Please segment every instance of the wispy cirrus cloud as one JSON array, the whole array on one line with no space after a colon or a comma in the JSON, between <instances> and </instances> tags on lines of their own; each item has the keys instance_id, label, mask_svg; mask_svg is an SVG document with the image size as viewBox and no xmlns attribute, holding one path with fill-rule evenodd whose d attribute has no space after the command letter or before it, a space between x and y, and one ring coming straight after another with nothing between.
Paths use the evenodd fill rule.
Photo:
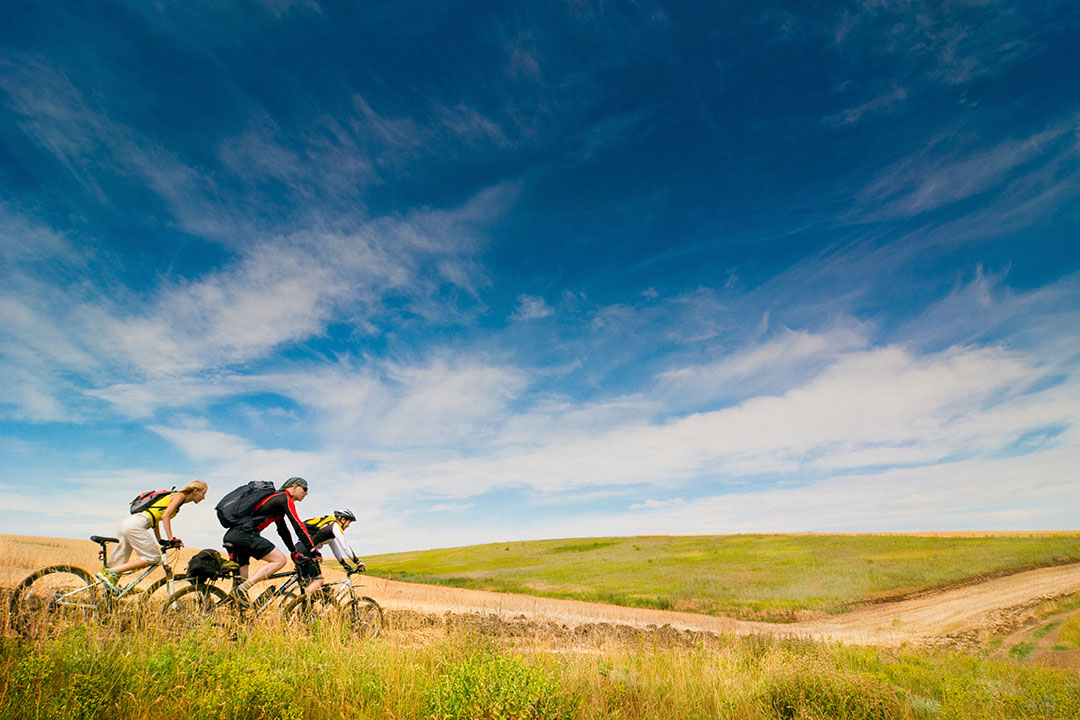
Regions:
<instances>
[{"instance_id":1,"label":"wispy cirrus cloud","mask_svg":"<svg viewBox=\"0 0 1080 720\"><path fill-rule=\"evenodd\" d=\"M127 414L150 415L156 407L222 395L219 372L235 364L267 358L282 347L323 335L332 318L349 317L358 328L371 328L388 311L382 302L390 295L413 314L442 320L451 311L429 299L450 291L472 296L487 280L470 257L481 245L485 224L504 210L512 192L495 188L450 211L434 210L372 221L352 233L301 233L253 242L222 268L193 279L162 278L157 286L144 294L112 294L111 268L86 261L86 250L76 255L62 242L48 258L38 248L39 268L24 259L25 252L5 251L13 279L0 294L7 319L0 335L0 358L32 375L77 372L90 382L85 395L112 402ZM36 414L57 412L63 387L58 387L50 403L28 386L8 399L15 405L20 396L37 408ZM24 223L8 222L2 247L12 248L22 243ZM108 273L93 277L100 265Z\"/></svg>"},{"instance_id":2,"label":"wispy cirrus cloud","mask_svg":"<svg viewBox=\"0 0 1080 720\"><path fill-rule=\"evenodd\" d=\"M687 534L756 532L841 531L859 532L957 530L1068 529L1075 525L1074 507L1080 499L1080 491L1067 469L1080 459L1076 444L1034 456L960 461L928 466L885 470L874 473L843 475L799 486L745 491L676 502L639 503L622 513L587 513L563 520L554 527L520 527L514 537L580 537L580 527L588 527L593 535L623 535L630 526L643 534L669 532L672 526Z\"/></svg>"},{"instance_id":3,"label":"wispy cirrus cloud","mask_svg":"<svg viewBox=\"0 0 1080 720\"><path fill-rule=\"evenodd\" d=\"M840 113L826 117L823 122L827 125L838 126L851 125L861 122L864 117L871 116L877 113L889 112L908 98L908 90L903 87L897 87L888 92L876 96L862 103L847 109Z\"/></svg>"},{"instance_id":4,"label":"wispy cirrus cloud","mask_svg":"<svg viewBox=\"0 0 1080 720\"><path fill-rule=\"evenodd\" d=\"M943 4L918 1L913 3L862 2L842 9L826 30L835 45L849 51L856 47L862 48L855 57L864 60L866 56L887 56L897 61L889 67L909 77L916 76L947 86L963 86L981 77L996 75L1025 56L1037 35L1031 32L1041 18L1009 3L990 2Z\"/></svg>"},{"instance_id":5,"label":"wispy cirrus cloud","mask_svg":"<svg viewBox=\"0 0 1080 720\"><path fill-rule=\"evenodd\" d=\"M512 317L518 319L527 320L548 317L554 314L554 309L548 304L544 298L526 294L520 294L517 300L517 306Z\"/></svg>"},{"instance_id":6,"label":"wispy cirrus cloud","mask_svg":"<svg viewBox=\"0 0 1080 720\"><path fill-rule=\"evenodd\" d=\"M62 67L38 58L21 56L0 64L0 89L7 97L7 105L14 114L22 131L47 153L90 195L103 205L116 206L129 200L136 182L152 190L184 230L196 235L221 238L230 237L225 225L232 217L215 199L213 181L198 169L186 163L158 141L111 117L108 110L72 82Z\"/></svg>"},{"instance_id":7,"label":"wispy cirrus cloud","mask_svg":"<svg viewBox=\"0 0 1080 720\"><path fill-rule=\"evenodd\" d=\"M755 396L733 407L688 415L658 423L627 415L623 423L606 423L601 430L518 452L508 451L478 459L456 459L393 473L397 483L451 497L465 497L497 487L525 487L560 492L594 486L675 486L696 482L712 482L720 486L741 476L849 471L862 467L939 462L958 455L978 456L999 451L1030 429L1053 424L1071 428L1078 419L1075 386L1021 395L1017 388L1040 374L1038 369L1007 353L991 350L957 349L920 358L896 347L846 353L818 376L777 396Z\"/></svg>"},{"instance_id":8,"label":"wispy cirrus cloud","mask_svg":"<svg viewBox=\"0 0 1080 720\"><path fill-rule=\"evenodd\" d=\"M1070 141L1076 127L1075 122L1057 124L1025 138L1004 140L992 147L971 150L967 152L945 149L956 144L956 136L944 135L922 153L902 160L880 171L876 179L860 191L857 198L863 215L868 220L913 216L940 208L988 191L1007 192L1008 187L1022 181L1023 175L1036 172L1062 154L1075 156L1077 152L1075 141Z\"/></svg>"}]
</instances>

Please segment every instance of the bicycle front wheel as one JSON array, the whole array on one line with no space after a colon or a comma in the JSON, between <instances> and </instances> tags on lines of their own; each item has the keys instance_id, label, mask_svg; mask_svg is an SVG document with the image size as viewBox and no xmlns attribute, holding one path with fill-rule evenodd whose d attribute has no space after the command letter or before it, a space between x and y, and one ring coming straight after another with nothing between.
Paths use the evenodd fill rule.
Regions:
<instances>
[{"instance_id":1,"label":"bicycle front wheel","mask_svg":"<svg viewBox=\"0 0 1080 720\"><path fill-rule=\"evenodd\" d=\"M104 610L106 590L97 587L98 583L83 569L75 566L59 565L39 570L25 578L13 592L10 605L12 621L23 632L64 620L80 622L98 619Z\"/></svg>"},{"instance_id":2,"label":"bicycle front wheel","mask_svg":"<svg viewBox=\"0 0 1080 720\"><path fill-rule=\"evenodd\" d=\"M371 640L378 636L383 626L384 616L381 606L372 598L364 596L348 603L343 609L346 618L355 633L363 640Z\"/></svg>"}]
</instances>

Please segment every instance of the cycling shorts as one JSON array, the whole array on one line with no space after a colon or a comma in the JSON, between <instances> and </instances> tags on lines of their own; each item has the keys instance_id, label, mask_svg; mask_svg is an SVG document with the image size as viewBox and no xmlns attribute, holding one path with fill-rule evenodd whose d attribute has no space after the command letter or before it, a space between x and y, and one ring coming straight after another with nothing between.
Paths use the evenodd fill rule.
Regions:
<instances>
[{"instance_id":1,"label":"cycling shorts","mask_svg":"<svg viewBox=\"0 0 1080 720\"><path fill-rule=\"evenodd\" d=\"M241 527L233 527L226 532L223 539L223 544L231 559L235 560L241 567L249 564L251 558L262 559L271 553L275 548L274 544L262 536L256 531Z\"/></svg>"},{"instance_id":2,"label":"cycling shorts","mask_svg":"<svg viewBox=\"0 0 1080 720\"><path fill-rule=\"evenodd\" d=\"M297 569L299 570L301 577L305 580L310 581L322 578L320 563L307 558L301 558L295 561Z\"/></svg>"}]
</instances>

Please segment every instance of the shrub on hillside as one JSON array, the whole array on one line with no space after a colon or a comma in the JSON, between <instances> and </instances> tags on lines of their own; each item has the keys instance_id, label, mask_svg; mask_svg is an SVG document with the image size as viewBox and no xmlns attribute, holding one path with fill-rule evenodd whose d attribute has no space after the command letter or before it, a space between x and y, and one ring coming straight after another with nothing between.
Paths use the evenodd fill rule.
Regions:
<instances>
[{"instance_id":1,"label":"shrub on hillside","mask_svg":"<svg viewBox=\"0 0 1080 720\"><path fill-rule=\"evenodd\" d=\"M824 720L834 718L849 720L890 720L902 716L902 706L894 690L881 684L879 680L870 675L840 671L830 664L814 657L802 657L785 654L766 674L764 693L767 703L780 719L787 720Z\"/></svg>"},{"instance_id":2,"label":"shrub on hillside","mask_svg":"<svg viewBox=\"0 0 1080 720\"><path fill-rule=\"evenodd\" d=\"M562 690L558 682L538 668L525 665L519 656L507 657L489 653L471 655L450 668L426 694L428 715L435 720L572 720L579 705L579 698Z\"/></svg>"}]
</instances>

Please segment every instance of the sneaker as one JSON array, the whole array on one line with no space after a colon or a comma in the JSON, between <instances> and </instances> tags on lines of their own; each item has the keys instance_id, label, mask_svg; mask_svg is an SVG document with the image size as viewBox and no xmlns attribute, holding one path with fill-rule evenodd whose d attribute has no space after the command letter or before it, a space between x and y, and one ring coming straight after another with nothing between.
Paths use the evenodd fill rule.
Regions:
<instances>
[{"instance_id":1,"label":"sneaker","mask_svg":"<svg viewBox=\"0 0 1080 720\"><path fill-rule=\"evenodd\" d=\"M237 586L233 588L230 594L234 601L240 609L245 610L251 608L252 604L246 592Z\"/></svg>"},{"instance_id":2,"label":"sneaker","mask_svg":"<svg viewBox=\"0 0 1080 720\"><path fill-rule=\"evenodd\" d=\"M110 592L117 594L120 592L119 581L119 576L117 572L111 568L108 568L95 574L95 578L101 582Z\"/></svg>"}]
</instances>

